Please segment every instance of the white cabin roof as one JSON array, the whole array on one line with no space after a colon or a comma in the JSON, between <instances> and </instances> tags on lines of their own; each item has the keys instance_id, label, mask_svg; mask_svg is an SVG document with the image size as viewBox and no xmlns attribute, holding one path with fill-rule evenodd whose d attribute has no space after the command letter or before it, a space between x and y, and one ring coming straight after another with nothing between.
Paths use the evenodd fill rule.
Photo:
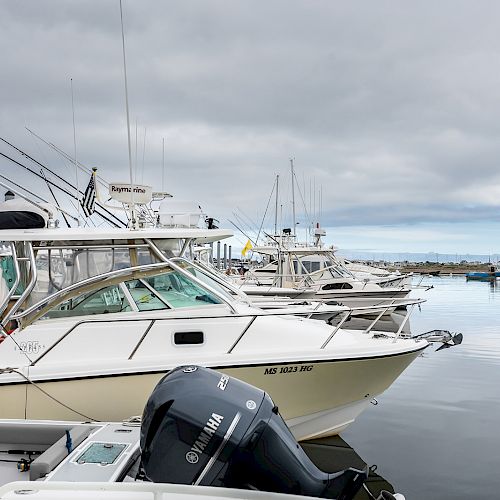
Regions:
<instances>
[{"instance_id":1,"label":"white cabin roof","mask_svg":"<svg viewBox=\"0 0 500 500\"><path fill-rule=\"evenodd\" d=\"M230 237L234 234L231 230L221 229L177 228L149 228L133 230L126 228L78 228L34 229L12 229L0 230L0 241L8 242L13 241L71 241L94 240L118 240L139 238L160 239L178 239L191 238L200 243L209 243Z\"/></svg>"}]
</instances>

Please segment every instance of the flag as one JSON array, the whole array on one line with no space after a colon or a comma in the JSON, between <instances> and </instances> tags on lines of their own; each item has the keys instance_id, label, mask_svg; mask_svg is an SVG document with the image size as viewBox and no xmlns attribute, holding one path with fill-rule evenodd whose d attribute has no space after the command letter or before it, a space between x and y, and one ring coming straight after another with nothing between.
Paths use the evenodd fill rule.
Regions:
<instances>
[{"instance_id":1,"label":"flag","mask_svg":"<svg viewBox=\"0 0 500 500\"><path fill-rule=\"evenodd\" d=\"M89 217L93 214L95 210L96 188L95 177L97 169L93 167L90 180L88 185L85 191L84 196L80 203L83 209L84 214Z\"/></svg>"},{"instance_id":2,"label":"flag","mask_svg":"<svg viewBox=\"0 0 500 500\"><path fill-rule=\"evenodd\" d=\"M241 252L243 257L245 257L247 252L253 248L251 243L249 239L248 238L247 242Z\"/></svg>"}]
</instances>

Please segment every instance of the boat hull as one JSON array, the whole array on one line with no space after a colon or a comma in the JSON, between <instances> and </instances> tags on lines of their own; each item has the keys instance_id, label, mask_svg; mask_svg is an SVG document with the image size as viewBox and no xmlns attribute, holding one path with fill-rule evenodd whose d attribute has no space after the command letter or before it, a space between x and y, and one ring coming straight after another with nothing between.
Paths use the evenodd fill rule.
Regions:
<instances>
[{"instance_id":1,"label":"boat hull","mask_svg":"<svg viewBox=\"0 0 500 500\"><path fill-rule=\"evenodd\" d=\"M282 364L258 364L249 366L213 367L229 375L261 388L270 394L295 436L299 440L336 434L353 422L374 397L386 390L427 344L420 349L389 356L347 360L312 361ZM0 386L0 418L13 418L75 420L87 419L105 421L115 421L141 414L148 397L155 385L169 370L153 372L109 375L85 378L38 381L33 384L20 383ZM25 398L26 405L19 404Z\"/></svg>"}]
</instances>

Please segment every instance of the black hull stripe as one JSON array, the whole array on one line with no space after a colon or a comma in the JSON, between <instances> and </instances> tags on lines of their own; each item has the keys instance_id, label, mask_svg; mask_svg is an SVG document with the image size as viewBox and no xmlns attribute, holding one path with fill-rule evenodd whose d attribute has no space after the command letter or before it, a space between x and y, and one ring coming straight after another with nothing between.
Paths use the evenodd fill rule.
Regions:
<instances>
[{"instance_id":1,"label":"black hull stripe","mask_svg":"<svg viewBox=\"0 0 500 500\"><path fill-rule=\"evenodd\" d=\"M214 366L207 367L216 370L221 370L242 368L269 367L292 365L302 365L358 361L364 361L402 356L419 353L429 346L429 344L418 349L394 354L374 356L360 358L356 357L339 359L294 361L270 363L261 363ZM169 369L165 369L124 373L95 375L48 379L41 379L33 380L32 383L37 384L41 384L55 382L61 382L94 379L124 377L128 377L142 375L166 374L174 368ZM30 382L22 381L18 382L12 382L4 383L0 382L0 386L25 385L30 385ZM184 363L184 365L194 364L196 363Z\"/></svg>"}]
</instances>

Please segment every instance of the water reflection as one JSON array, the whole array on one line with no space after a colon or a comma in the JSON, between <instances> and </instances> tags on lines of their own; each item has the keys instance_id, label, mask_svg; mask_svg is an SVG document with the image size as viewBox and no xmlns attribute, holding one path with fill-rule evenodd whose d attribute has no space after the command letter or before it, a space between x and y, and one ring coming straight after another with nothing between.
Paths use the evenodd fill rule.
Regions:
<instances>
[{"instance_id":1,"label":"water reflection","mask_svg":"<svg viewBox=\"0 0 500 500\"><path fill-rule=\"evenodd\" d=\"M331 473L336 472L352 467L362 470L366 468L367 464L350 445L339 436L306 441L301 443L301 445L306 453L316 466L323 471ZM394 488L388 481L378 474L376 465L371 465L369 469L369 477L365 484L365 489L361 489L353 500L371 500L378 497L381 491L384 490L394 493Z\"/></svg>"},{"instance_id":2,"label":"water reflection","mask_svg":"<svg viewBox=\"0 0 500 500\"><path fill-rule=\"evenodd\" d=\"M435 287L423 295L420 290L416 295L427 299L420 312L415 310L411 320L412 335L438 328L465 334L463 343L459 346L437 352L428 348L379 399L379 405L368 409L343 433L343 437L369 462L376 462L383 473L407 498L436 500L482 498L499 498L500 477L493 472L500 468L500 434L497 429L500 418L500 282L468 281L463 277L442 276L428 279Z\"/></svg>"}]
</instances>

